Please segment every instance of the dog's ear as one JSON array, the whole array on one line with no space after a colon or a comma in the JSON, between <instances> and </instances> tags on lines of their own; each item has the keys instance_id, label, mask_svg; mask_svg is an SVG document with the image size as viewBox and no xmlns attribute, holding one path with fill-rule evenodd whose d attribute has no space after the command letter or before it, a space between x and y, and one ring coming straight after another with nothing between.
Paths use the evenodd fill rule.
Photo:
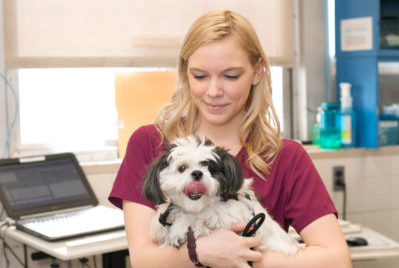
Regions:
<instances>
[{"instance_id":1,"label":"dog's ear","mask_svg":"<svg viewBox=\"0 0 399 268\"><path fill-rule=\"evenodd\" d=\"M231 155L224 149L219 147L215 147L215 152L220 158L220 163L223 167L222 171L223 175L219 178L220 187L219 192L220 190L220 195L222 199L227 200L233 198L237 198L237 193L243 185L244 179L242 168L239 162Z\"/></svg>"},{"instance_id":2,"label":"dog's ear","mask_svg":"<svg viewBox=\"0 0 399 268\"><path fill-rule=\"evenodd\" d=\"M166 151L151 164L148 169L145 175L143 184L142 193L144 197L149 201L157 205L165 203L166 199L161 189L159 179L160 172L169 165L167 159L169 155L169 151Z\"/></svg>"}]
</instances>

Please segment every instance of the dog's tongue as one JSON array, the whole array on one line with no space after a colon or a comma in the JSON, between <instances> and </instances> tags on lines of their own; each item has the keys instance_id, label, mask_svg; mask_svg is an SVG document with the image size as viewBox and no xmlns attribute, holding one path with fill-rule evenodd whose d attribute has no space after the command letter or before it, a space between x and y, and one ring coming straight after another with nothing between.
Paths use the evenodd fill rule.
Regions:
<instances>
[{"instance_id":1,"label":"dog's tongue","mask_svg":"<svg viewBox=\"0 0 399 268\"><path fill-rule=\"evenodd\" d=\"M198 200L201 196L205 194L207 190L205 186L202 182L191 182L190 184L186 186L185 191L185 195L191 199L194 200Z\"/></svg>"}]
</instances>

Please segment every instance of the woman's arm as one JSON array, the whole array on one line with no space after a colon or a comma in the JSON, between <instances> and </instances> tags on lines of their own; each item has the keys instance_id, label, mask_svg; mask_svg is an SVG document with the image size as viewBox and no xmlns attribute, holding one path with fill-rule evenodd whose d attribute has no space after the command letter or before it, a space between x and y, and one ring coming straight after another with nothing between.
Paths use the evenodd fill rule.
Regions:
<instances>
[{"instance_id":1,"label":"woman's arm","mask_svg":"<svg viewBox=\"0 0 399 268\"><path fill-rule=\"evenodd\" d=\"M352 267L348 248L337 219L333 214L329 214L316 220L303 229L300 234L306 245L306 247L300 249L296 255L292 256L286 256L282 254L274 252L263 252L263 257L261 262L255 263L253 267L258 268L275 268L284 267L307 268L311 267L314 268L348 268Z\"/></svg>"},{"instance_id":2,"label":"woman's arm","mask_svg":"<svg viewBox=\"0 0 399 268\"><path fill-rule=\"evenodd\" d=\"M125 222L125 226L129 249L130 258L132 266L136 268L145 267L194 267L190 261L187 253L187 249L183 246L179 249L172 247L158 248L157 245L152 242L149 237L151 221L156 212L152 209L140 204L123 200L123 207Z\"/></svg>"},{"instance_id":3,"label":"woman's arm","mask_svg":"<svg viewBox=\"0 0 399 268\"><path fill-rule=\"evenodd\" d=\"M156 211L143 205L123 200L123 209L125 217L125 225L129 247L130 259L133 267L137 268L148 267L161 267L166 268L171 267L176 268L195 267L189 259L186 243L178 249L171 246L160 248L150 240L149 236L151 221ZM210 236L198 238L196 242L198 259L201 263L213 268L220 267L242 267L249 268L248 261L261 261L261 254L249 248L259 246L261 242L259 238L248 238L237 235L234 230L216 229ZM240 226L236 229L242 229Z\"/></svg>"}]
</instances>

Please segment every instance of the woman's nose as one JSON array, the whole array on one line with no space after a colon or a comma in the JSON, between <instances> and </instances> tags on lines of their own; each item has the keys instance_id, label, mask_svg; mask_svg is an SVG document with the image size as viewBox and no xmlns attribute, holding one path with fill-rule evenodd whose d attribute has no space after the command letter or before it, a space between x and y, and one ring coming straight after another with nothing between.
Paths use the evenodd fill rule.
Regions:
<instances>
[{"instance_id":1,"label":"woman's nose","mask_svg":"<svg viewBox=\"0 0 399 268\"><path fill-rule=\"evenodd\" d=\"M211 97L215 97L219 96L223 94L223 90L221 85L218 80L214 79L212 80L211 80L208 86L207 93L207 95Z\"/></svg>"}]
</instances>

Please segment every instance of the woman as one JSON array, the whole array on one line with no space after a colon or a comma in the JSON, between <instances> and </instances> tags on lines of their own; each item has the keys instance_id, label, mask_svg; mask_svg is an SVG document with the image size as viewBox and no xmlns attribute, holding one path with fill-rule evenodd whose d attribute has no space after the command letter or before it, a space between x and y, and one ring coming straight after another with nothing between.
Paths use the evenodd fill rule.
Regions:
<instances>
[{"instance_id":1,"label":"woman","mask_svg":"<svg viewBox=\"0 0 399 268\"><path fill-rule=\"evenodd\" d=\"M229 150L243 166L245 177L254 178L253 188L274 219L287 231L290 225L294 227L307 245L294 256L286 256L277 252L261 252L251 249L260 245L261 241L253 237L246 238L235 234L244 229L246 223L237 223L229 229L216 229L208 237L200 237L196 242L196 258L201 264L211 267L250 267L247 262L252 261L254 267L351 267L348 249L336 217L336 210L312 162L299 143L281 138L279 124L272 102L269 68L262 48L254 30L248 21L239 14L228 11L206 13L192 25L183 43L179 58L177 87L169 103L162 108L154 125L145 126L135 131L130 139L125 157L119 171L109 198L112 203L123 209L132 267L193 267L185 245L178 249L171 247L159 248L149 237L150 222L155 213L154 206L141 197L141 181L148 166L162 151L165 145L174 138L194 134L208 137L216 144Z\"/></svg>"}]
</instances>

